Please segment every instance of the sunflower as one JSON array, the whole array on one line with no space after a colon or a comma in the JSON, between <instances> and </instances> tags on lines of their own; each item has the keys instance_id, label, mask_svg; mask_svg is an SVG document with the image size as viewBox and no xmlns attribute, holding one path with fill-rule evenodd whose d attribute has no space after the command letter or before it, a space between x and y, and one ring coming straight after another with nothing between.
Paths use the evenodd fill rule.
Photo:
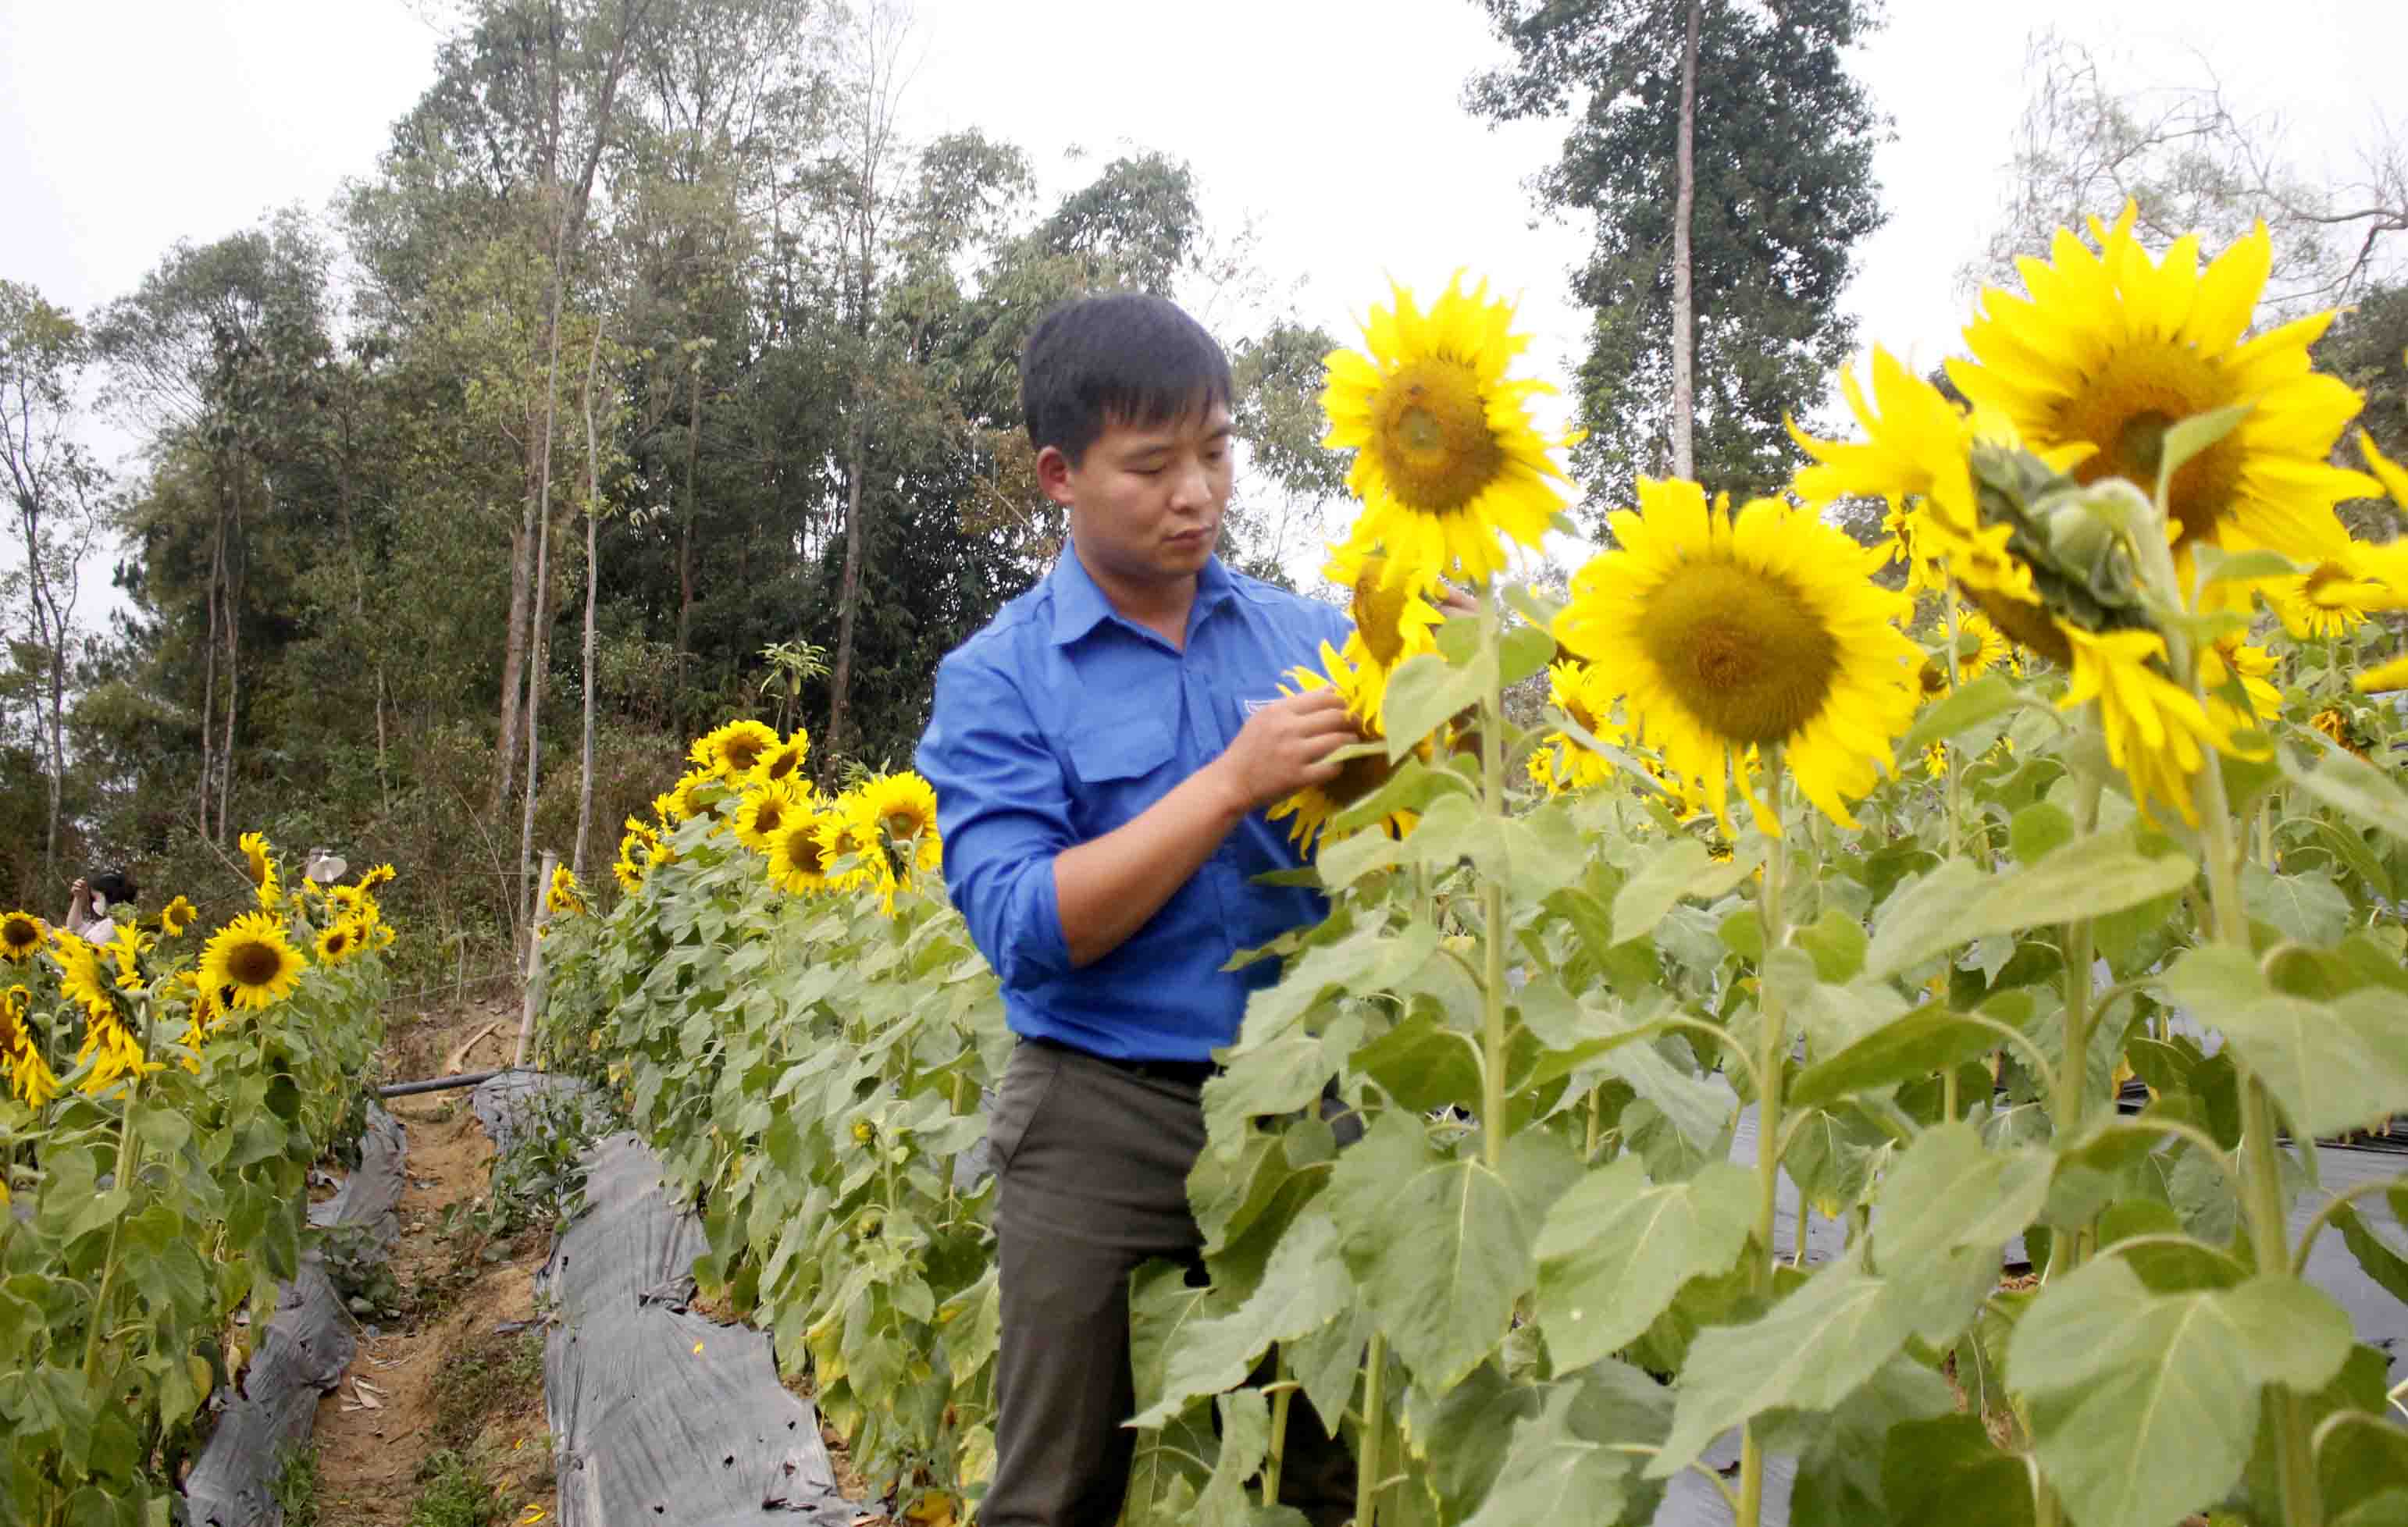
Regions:
<instances>
[{"instance_id":1,"label":"sunflower","mask_svg":"<svg viewBox=\"0 0 2408 1527\"><path fill-rule=\"evenodd\" d=\"M1307 786L1277 803L1265 815L1271 822L1292 818L1288 836L1300 851L1309 853L1331 841L1329 821L1385 785L1395 770L1383 754L1372 753L1345 760L1333 778ZM1354 664L1325 641L1320 645L1321 668L1296 667L1286 677L1297 686L1289 693L1333 688L1347 703L1348 711L1366 741L1381 741L1383 735L1362 713L1365 680ZM1419 819L1412 812L1391 812L1378 825L1397 837L1409 833ZM1416 749L1426 757L1433 739L1425 739Z\"/></svg>"},{"instance_id":2,"label":"sunflower","mask_svg":"<svg viewBox=\"0 0 2408 1527\"><path fill-rule=\"evenodd\" d=\"M827 885L836 891L876 891L890 909L896 886L896 871L883 845L876 821L860 809L860 792L855 789L838 798L832 808L817 813L815 830Z\"/></svg>"},{"instance_id":3,"label":"sunflower","mask_svg":"<svg viewBox=\"0 0 2408 1527\"><path fill-rule=\"evenodd\" d=\"M263 1010L293 992L307 963L302 955L288 944L283 927L274 920L256 913L236 918L208 943L198 967L200 978L208 986L232 988L230 1006Z\"/></svg>"},{"instance_id":4,"label":"sunflower","mask_svg":"<svg viewBox=\"0 0 2408 1527\"><path fill-rule=\"evenodd\" d=\"M2011 651L2011 644L1996 625L1978 610L1960 610L1958 618L1957 681L1963 684L2005 663Z\"/></svg>"},{"instance_id":5,"label":"sunflower","mask_svg":"<svg viewBox=\"0 0 2408 1527\"><path fill-rule=\"evenodd\" d=\"M179 893L160 912L160 921L163 934L169 937L180 936L197 918L197 907L186 897Z\"/></svg>"},{"instance_id":6,"label":"sunflower","mask_svg":"<svg viewBox=\"0 0 2408 1527\"><path fill-rule=\"evenodd\" d=\"M734 819L734 831L738 840L747 848L765 854L769 850L770 841L782 823L795 817L808 815L810 810L807 790L797 788L794 783L779 783L758 787L743 795Z\"/></svg>"},{"instance_id":7,"label":"sunflower","mask_svg":"<svg viewBox=\"0 0 2408 1527\"><path fill-rule=\"evenodd\" d=\"M2272 654L2232 635L2202 648L2200 656L2200 677L2208 716L2215 725L2229 734L2259 729L2280 715L2283 702L2280 691L2268 680L2278 665ZM2230 686L2238 684L2246 705L2236 705L2229 696Z\"/></svg>"},{"instance_id":8,"label":"sunflower","mask_svg":"<svg viewBox=\"0 0 2408 1527\"><path fill-rule=\"evenodd\" d=\"M1926 746L1923 756L1923 762L1926 774L1933 779L1943 779L1948 775L1948 750L1945 743L1934 742Z\"/></svg>"},{"instance_id":9,"label":"sunflower","mask_svg":"<svg viewBox=\"0 0 2408 1527\"><path fill-rule=\"evenodd\" d=\"M825 890L828 886L822 839L823 813L812 812L792 816L773 836L767 850L769 881L790 893L802 894Z\"/></svg>"},{"instance_id":10,"label":"sunflower","mask_svg":"<svg viewBox=\"0 0 2408 1527\"><path fill-rule=\"evenodd\" d=\"M2366 748L2361 745L2350 717L2344 709L2336 706L2320 710L2310 719L2310 727L2335 744L2362 759L2367 756Z\"/></svg>"},{"instance_id":11,"label":"sunflower","mask_svg":"<svg viewBox=\"0 0 2408 1527\"><path fill-rule=\"evenodd\" d=\"M873 777L861 785L855 809L874 823L893 851L902 883L909 885L916 875L933 872L941 866L942 845L937 821L938 804L932 784L916 772L909 771Z\"/></svg>"},{"instance_id":12,"label":"sunflower","mask_svg":"<svg viewBox=\"0 0 2408 1527\"><path fill-rule=\"evenodd\" d=\"M1549 703L1595 742L1618 747L1628 741L1612 716L1612 688L1591 664L1565 658L1549 665ZM1598 785L1612 777L1614 767L1581 739L1562 730L1549 732L1531 762L1532 775L1553 792Z\"/></svg>"},{"instance_id":13,"label":"sunflower","mask_svg":"<svg viewBox=\"0 0 2408 1527\"><path fill-rule=\"evenodd\" d=\"M2268 604L2295 640L2344 635L2367 620L2368 611L2388 604L2386 579L2376 572L2363 547L2354 540L2318 562L2304 574L2272 578L2259 585Z\"/></svg>"},{"instance_id":14,"label":"sunflower","mask_svg":"<svg viewBox=\"0 0 2408 1527\"><path fill-rule=\"evenodd\" d=\"M1323 576L1350 589L1350 613L1354 626L1342 650L1360 674L1365 719L1376 726L1382 722L1386 684L1398 667L1410 657L1437 650L1436 633L1446 618L1430 600L1443 588L1434 568L1399 568L1383 553L1343 543L1334 546Z\"/></svg>"},{"instance_id":15,"label":"sunflower","mask_svg":"<svg viewBox=\"0 0 2408 1527\"><path fill-rule=\"evenodd\" d=\"M118 924L111 940L99 947L116 967L115 984L120 990L131 992L141 990L143 983L139 968L139 958L151 945L142 937L135 924Z\"/></svg>"},{"instance_id":16,"label":"sunflower","mask_svg":"<svg viewBox=\"0 0 2408 1527\"><path fill-rule=\"evenodd\" d=\"M79 1067L92 1062L92 1070L78 1089L89 1095L98 1095L122 1077L158 1069L158 1063L145 1063L141 1045L112 1007L105 1015L93 1012L75 1061Z\"/></svg>"},{"instance_id":17,"label":"sunflower","mask_svg":"<svg viewBox=\"0 0 2408 1527\"><path fill-rule=\"evenodd\" d=\"M1527 413L1528 399L1553 390L1538 380L1506 380L1506 367L1528 344L1527 336L1512 334L1512 304L1488 300L1485 282L1465 293L1459 273L1425 314L1406 289L1392 284L1393 310L1374 305L1363 333L1368 352L1340 349L1327 358L1328 381L1321 399L1331 426L1325 446L1356 450L1348 483L1366 507L1349 540L1358 550L1383 545L1395 574L1424 569L1481 581L1505 566L1499 535L1537 548L1564 500L1550 442L1536 431Z\"/></svg>"},{"instance_id":18,"label":"sunflower","mask_svg":"<svg viewBox=\"0 0 2408 1527\"><path fill-rule=\"evenodd\" d=\"M30 1107L40 1109L60 1093L60 1085L28 1027L31 995L27 988L18 984L0 993L0 1072L5 1072L10 1091Z\"/></svg>"},{"instance_id":19,"label":"sunflower","mask_svg":"<svg viewBox=\"0 0 2408 1527\"><path fill-rule=\"evenodd\" d=\"M575 875L568 865L556 866L546 894L546 906L554 915L580 916L586 914L587 906Z\"/></svg>"},{"instance_id":20,"label":"sunflower","mask_svg":"<svg viewBox=\"0 0 2408 1527\"><path fill-rule=\"evenodd\" d=\"M1573 577L1570 603L1554 623L1558 640L1596 666L1620 694L1632 734L1658 747L1671 774L1700 783L1718 824L1729 833L1726 778L1738 764L1738 785L1764 832L1777 835L1781 824L1758 803L1742 759L1748 749L1781 746L1805 796L1833 820L1854 828L1844 799L1864 794L1893 764L1889 742L1914 720L1919 652L1895 624L1912 611L1909 599L1869 581L1886 555L1775 499L1756 499L1732 517L1726 496L1711 505L1694 481L1639 479L1640 510L1616 512L1608 521L1620 549L1595 557Z\"/></svg>"},{"instance_id":21,"label":"sunflower","mask_svg":"<svg viewBox=\"0 0 2408 1527\"><path fill-rule=\"evenodd\" d=\"M2190 778L2204 766L2208 749L2237 751L2229 728L2219 727L2189 691L2174 682L2161 670L2167 654L2163 639L2153 632L2131 630L2094 634L2069 625L2062 627L2071 646L2071 683L2058 706L2069 708L2097 698L2110 760L2130 781L2136 804L2147 819L2153 802L2172 805L2186 823L2197 826L2198 817L2190 797Z\"/></svg>"},{"instance_id":22,"label":"sunflower","mask_svg":"<svg viewBox=\"0 0 2408 1527\"><path fill-rule=\"evenodd\" d=\"M360 933L356 925L347 920L337 921L318 936L315 947L317 957L322 963L330 966L342 964L362 948Z\"/></svg>"},{"instance_id":23,"label":"sunflower","mask_svg":"<svg viewBox=\"0 0 2408 1527\"><path fill-rule=\"evenodd\" d=\"M802 767L810 756L810 737L807 729L798 726L788 737L763 751L750 774L754 784L802 783Z\"/></svg>"},{"instance_id":24,"label":"sunflower","mask_svg":"<svg viewBox=\"0 0 2408 1527\"><path fill-rule=\"evenodd\" d=\"M2027 297L1985 288L1981 317L1964 330L1972 359L1948 362L1948 376L1975 406L1997 408L2037 449L2088 448L2071 472L2083 484L2119 476L2154 496L2164 433L2186 419L2239 405L2249 410L2225 437L2184 464L2172 478L2169 507L2186 585L2190 548L2210 543L2232 551L2265 547L2304 561L2321 560L2347 544L2333 507L2375 486L2363 475L2328 464L2331 449L2363 400L2340 379L2313 372L2310 349L2335 317L2329 310L2243 340L2271 267L2271 239L2262 222L2200 271L2199 235L2185 235L2155 263L2133 235L2137 207L2128 202L2112 229L2091 220L2096 254L2067 228L2057 232L2050 262L2023 261Z\"/></svg>"},{"instance_id":25,"label":"sunflower","mask_svg":"<svg viewBox=\"0 0 2408 1527\"><path fill-rule=\"evenodd\" d=\"M691 760L704 770L733 781L750 774L767 753L781 744L775 730L758 721L740 720L728 722L695 741L688 753Z\"/></svg>"},{"instance_id":26,"label":"sunflower","mask_svg":"<svg viewBox=\"0 0 2408 1527\"><path fill-rule=\"evenodd\" d=\"M396 873L390 862L373 867L363 874L357 883L360 891L372 894L396 879Z\"/></svg>"},{"instance_id":27,"label":"sunflower","mask_svg":"<svg viewBox=\"0 0 2408 1527\"><path fill-rule=\"evenodd\" d=\"M1943 567L2009 635L2026 640L2025 628L2049 633L2030 568L2008 549L2015 527L1985 520L1971 458L1976 444L2026 449L2010 422L1995 412L1967 412L1878 346L1870 358L1874 391L1869 400L1853 371L1841 371L1841 389L1867 439L1856 443L1820 440L1789 424L1791 435L1815 464L1798 472L1791 488L1808 506L1819 507L1845 496L1882 497L1889 502L1890 559L1908 565L1908 592L1942 587ZM2037 452L2048 465L2060 471L2087 452L2084 447Z\"/></svg>"},{"instance_id":28,"label":"sunflower","mask_svg":"<svg viewBox=\"0 0 2408 1527\"><path fill-rule=\"evenodd\" d=\"M258 907L271 910L281 902L280 874L270 845L262 833L251 832L241 835L238 846L245 857L247 872L254 888Z\"/></svg>"},{"instance_id":29,"label":"sunflower","mask_svg":"<svg viewBox=\"0 0 2408 1527\"><path fill-rule=\"evenodd\" d=\"M722 777L709 768L696 768L681 777L667 795L667 809L662 814L665 823L672 825L680 821L711 815L714 805L725 792Z\"/></svg>"},{"instance_id":30,"label":"sunflower","mask_svg":"<svg viewBox=\"0 0 2408 1527\"><path fill-rule=\"evenodd\" d=\"M50 934L46 922L30 913L18 908L0 916L0 959L13 964L22 964L48 944Z\"/></svg>"},{"instance_id":31,"label":"sunflower","mask_svg":"<svg viewBox=\"0 0 2408 1527\"><path fill-rule=\"evenodd\" d=\"M94 1022L114 1019L117 1011L109 979L101 972L98 949L79 936L62 931L52 935L50 958L60 971L61 995L79 1005Z\"/></svg>"}]
</instances>

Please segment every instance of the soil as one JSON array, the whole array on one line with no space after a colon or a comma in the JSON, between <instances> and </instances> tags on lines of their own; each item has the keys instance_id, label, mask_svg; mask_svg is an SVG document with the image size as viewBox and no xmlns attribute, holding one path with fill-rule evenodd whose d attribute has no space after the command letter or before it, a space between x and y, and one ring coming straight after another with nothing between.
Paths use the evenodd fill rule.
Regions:
<instances>
[{"instance_id":1,"label":"soil","mask_svg":"<svg viewBox=\"0 0 2408 1527\"><path fill-rule=\"evenodd\" d=\"M421 1489L420 1470L430 1455L448 1446L483 1465L487 1476L504 1492L512 1523L550 1520L557 1506L538 1365L527 1375L540 1327L531 1323L515 1338L495 1329L536 1320L531 1277L548 1252L549 1233L535 1229L506 1242L485 1243L466 1221L466 1210L485 1192L494 1150L462 1089L386 1100L408 1134L399 1235L390 1264L405 1299L403 1317L361 1330L358 1353L337 1391L321 1400L315 1420L322 1520L328 1527L384 1527L406 1522ZM462 1071L506 1065L516 1035L517 997L509 992L399 1023L387 1041L383 1071L395 1080L438 1075L445 1057L479 1029L494 1025L462 1058ZM477 1375L473 1393L462 1375Z\"/></svg>"}]
</instances>

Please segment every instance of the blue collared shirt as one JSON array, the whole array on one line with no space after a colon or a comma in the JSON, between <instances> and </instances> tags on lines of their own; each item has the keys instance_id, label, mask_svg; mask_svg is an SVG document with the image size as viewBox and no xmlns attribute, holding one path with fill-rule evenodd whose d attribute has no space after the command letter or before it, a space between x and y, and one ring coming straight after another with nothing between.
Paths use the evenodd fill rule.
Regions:
<instances>
[{"instance_id":1,"label":"blue collared shirt","mask_svg":"<svg viewBox=\"0 0 2408 1527\"><path fill-rule=\"evenodd\" d=\"M1326 914L1323 899L1306 888L1256 886L1250 878L1301 863L1280 825L1251 812L1190 879L1125 942L1085 967L1073 968L1059 915L1052 862L1060 851L1125 825L1229 746L1252 709L1279 697L1286 670L1318 664L1319 644L1341 645L1351 627L1343 613L1209 562L1200 574L1183 650L1118 614L1071 550L1050 575L942 662L917 763L937 792L947 888L979 948L1000 976L1010 1027L1107 1057L1197 1061L1236 1038L1248 993L1276 978L1275 961L1223 972L1228 957Z\"/></svg>"}]
</instances>

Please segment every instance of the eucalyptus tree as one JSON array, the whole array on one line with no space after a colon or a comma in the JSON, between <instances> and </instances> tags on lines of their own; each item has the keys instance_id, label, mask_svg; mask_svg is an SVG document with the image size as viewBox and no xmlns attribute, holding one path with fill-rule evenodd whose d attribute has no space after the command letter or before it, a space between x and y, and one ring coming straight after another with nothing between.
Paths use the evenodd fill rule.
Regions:
<instances>
[{"instance_id":1,"label":"eucalyptus tree","mask_svg":"<svg viewBox=\"0 0 2408 1527\"><path fill-rule=\"evenodd\" d=\"M55 878L65 775L64 725L67 677L82 566L103 528L108 477L77 435L79 421L79 383L89 358L89 337L70 313L49 303L30 285L0 280L0 472L24 566L13 575L22 593L25 659L34 701L32 732L45 756L47 796L43 817L43 864L50 878Z\"/></svg>"},{"instance_id":2,"label":"eucalyptus tree","mask_svg":"<svg viewBox=\"0 0 2408 1527\"><path fill-rule=\"evenodd\" d=\"M1853 321L1839 307L1859 241L1883 223L1870 161L1885 125L1842 57L1872 27L1875 8L1865 0L1603 0L1574 6L1544 0L1479 0L1514 61L1473 78L1465 93L1471 110L1493 121L1561 118L1568 124L1559 158L1533 182L1543 209L1594 224L1592 252L1572 276L1571 293L1593 315L1587 352L1580 366L1578 476L1610 492L1638 471L1659 475L1689 464L1711 489L1772 492L1799 460L1783 421L1812 408L1854 340Z\"/></svg>"}]
</instances>

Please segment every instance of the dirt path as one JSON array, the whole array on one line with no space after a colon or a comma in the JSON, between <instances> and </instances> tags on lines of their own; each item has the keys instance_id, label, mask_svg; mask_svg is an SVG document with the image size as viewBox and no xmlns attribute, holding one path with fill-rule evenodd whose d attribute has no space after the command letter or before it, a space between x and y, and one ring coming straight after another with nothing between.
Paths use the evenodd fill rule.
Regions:
<instances>
[{"instance_id":1,"label":"dirt path","mask_svg":"<svg viewBox=\"0 0 2408 1527\"><path fill-rule=\"evenodd\" d=\"M553 1517L555 1495L541 1380L542 1333L533 1305L531 1278L549 1249L545 1226L494 1229L476 1213L487 1192L494 1149L460 1090L393 1099L386 1104L408 1132L399 1241L390 1262L393 1285L373 1292L357 1354L338 1391L321 1401L315 1420L314 1527L385 1527L409 1520L533 1523ZM495 1027L466 1052L461 1069L474 1071L508 1063L516 1028L516 998L500 996L397 1025L388 1041L386 1075L407 1080L441 1074L450 1052L489 1023ZM488 1517L457 1514L482 1506Z\"/></svg>"}]
</instances>

